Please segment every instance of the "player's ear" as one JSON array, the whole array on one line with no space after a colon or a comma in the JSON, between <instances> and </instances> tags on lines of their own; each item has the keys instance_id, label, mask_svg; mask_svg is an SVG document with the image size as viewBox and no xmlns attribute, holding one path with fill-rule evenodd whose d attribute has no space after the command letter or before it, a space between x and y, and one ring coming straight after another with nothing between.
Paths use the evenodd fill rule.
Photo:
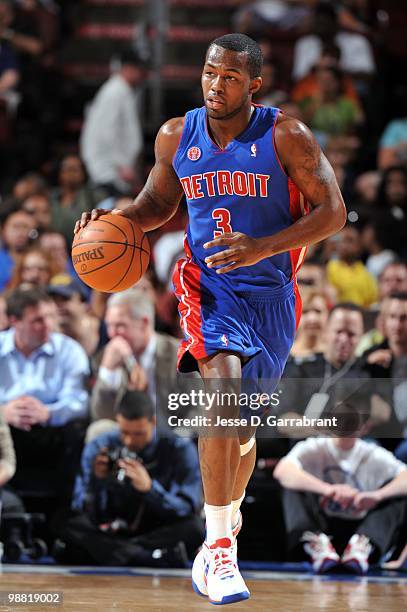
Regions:
<instances>
[{"instance_id":1,"label":"player's ear","mask_svg":"<svg viewBox=\"0 0 407 612\"><path fill-rule=\"evenodd\" d=\"M251 95L253 95L257 93L260 89L262 84L262 78L260 77L255 77L255 78L251 80L250 87L249 91Z\"/></svg>"}]
</instances>

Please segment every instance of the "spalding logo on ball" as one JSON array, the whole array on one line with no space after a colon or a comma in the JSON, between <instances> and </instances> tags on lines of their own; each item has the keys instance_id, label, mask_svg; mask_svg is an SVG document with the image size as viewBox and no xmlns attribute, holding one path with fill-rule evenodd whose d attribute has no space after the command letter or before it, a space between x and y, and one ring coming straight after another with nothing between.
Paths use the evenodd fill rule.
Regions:
<instances>
[{"instance_id":1,"label":"spalding logo on ball","mask_svg":"<svg viewBox=\"0 0 407 612\"><path fill-rule=\"evenodd\" d=\"M142 276L148 267L150 256L150 247L147 237L139 227L131 220L121 215L107 213L95 221L91 221L75 235L72 247L72 260L75 270L82 281L92 288L104 292L117 292L132 287Z\"/></svg>"}]
</instances>

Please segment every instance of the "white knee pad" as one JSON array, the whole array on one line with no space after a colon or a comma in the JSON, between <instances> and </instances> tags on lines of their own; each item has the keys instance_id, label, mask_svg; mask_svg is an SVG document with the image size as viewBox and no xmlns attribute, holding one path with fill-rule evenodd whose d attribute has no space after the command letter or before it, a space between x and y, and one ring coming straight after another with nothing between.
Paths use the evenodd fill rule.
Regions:
<instances>
[{"instance_id":1,"label":"white knee pad","mask_svg":"<svg viewBox=\"0 0 407 612\"><path fill-rule=\"evenodd\" d=\"M251 437L249 441L245 443L240 445L240 456L242 457L250 452L253 447L255 443L255 437Z\"/></svg>"}]
</instances>

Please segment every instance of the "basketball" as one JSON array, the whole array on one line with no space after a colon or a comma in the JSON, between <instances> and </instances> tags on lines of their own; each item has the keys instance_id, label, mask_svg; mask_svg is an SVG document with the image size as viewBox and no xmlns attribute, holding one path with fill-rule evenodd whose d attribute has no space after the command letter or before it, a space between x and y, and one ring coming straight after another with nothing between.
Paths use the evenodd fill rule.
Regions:
<instances>
[{"instance_id":1,"label":"basketball","mask_svg":"<svg viewBox=\"0 0 407 612\"><path fill-rule=\"evenodd\" d=\"M137 283L148 267L150 255L150 249L147 237L143 232L132 220L120 215L108 213L89 223L75 235L72 247L72 259L75 270L82 281L92 288L104 292L117 292L127 289Z\"/></svg>"}]
</instances>

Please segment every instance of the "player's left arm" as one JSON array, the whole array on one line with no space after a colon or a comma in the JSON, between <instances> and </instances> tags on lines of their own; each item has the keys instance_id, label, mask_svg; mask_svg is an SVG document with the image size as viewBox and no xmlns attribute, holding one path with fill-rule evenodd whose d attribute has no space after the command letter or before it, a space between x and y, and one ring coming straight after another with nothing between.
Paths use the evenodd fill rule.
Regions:
<instances>
[{"instance_id":1,"label":"player's left arm","mask_svg":"<svg viewBox=\"0 0 407 612\"><path fill-rule=\"evenodd\" d=\"M217 273L224 273L239 267L252 265L265 258L284 252L316 243L339 231L346 223L346 209L332 167L322 152L312 133L301 121L288 117L280 117L275 130L275 141L279 158L287 173L312 207L310 213L300 218L289 227L273 235L255 239L239 232L231 232L204 244L205 248L227 245L227 249L206 258L207 267L224 266L217 269Z\"/></svg>"}]
</instances>

